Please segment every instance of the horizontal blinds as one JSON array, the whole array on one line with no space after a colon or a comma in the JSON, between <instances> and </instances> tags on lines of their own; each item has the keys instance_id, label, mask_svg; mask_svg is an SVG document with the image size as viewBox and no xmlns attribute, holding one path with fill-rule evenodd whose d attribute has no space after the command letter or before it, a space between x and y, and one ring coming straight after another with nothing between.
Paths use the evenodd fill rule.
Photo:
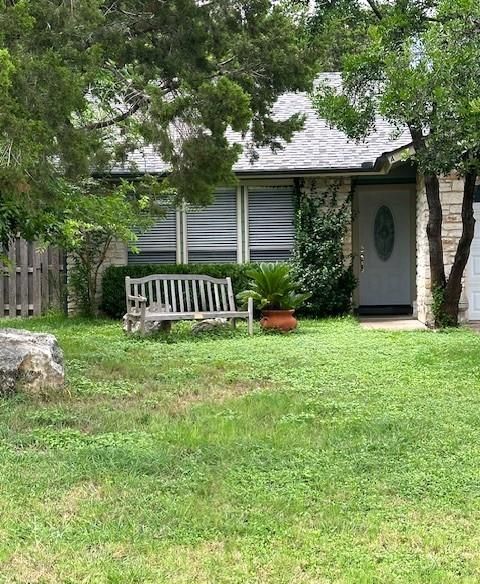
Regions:
<instances>
[{"instance_id":1,"label":"horizontal blinds","mask_svg":"<svg viewBox=\"0 0 480 584\"><path fill-rule=\"evenodd\" d=\"M189 263L237 262L237 223L236 188L221 188L216 191L214 202L207 207L194 209L190 209L187 213L187 243Z\"/></svg>"},{"instance_id":2,"label":"horizontal blinds","mask_svg":"<svg viewBox=\"0 0 480 584\"><path fill-rule=\"evenodd\" d=\"M166 211L165 216L157 220L152 228L146 232L139 235L137 246L140 250L139 254L129 253L129 263L136 264L159 263L176 263L176 210L171 208Z\"/></svg>"},{"instance_id":3,"label":"horizontal blinds","mask_svg":"<svg viewBox=\"0 0 480 584\"><path fill-rule=\"evenodd\" d=\"M289 186L275 187L248 187L249 196L248 200L249 218L249 237L250 261L283 261L289 259L294 244L294 206L293 187Z\"/></svg>"}]
</instances>

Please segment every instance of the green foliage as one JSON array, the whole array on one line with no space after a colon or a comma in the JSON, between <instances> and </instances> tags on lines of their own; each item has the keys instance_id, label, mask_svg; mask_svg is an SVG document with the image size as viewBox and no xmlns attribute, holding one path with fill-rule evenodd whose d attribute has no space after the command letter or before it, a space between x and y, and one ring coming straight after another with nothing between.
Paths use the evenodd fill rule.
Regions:
<instances>
[{"instance_id":1,"label":"green foliage","mask_svg":"<svg viewBox=\"0 0 480 584\"><path fill-rule=\"evenodd\" d=\"M347 313L351 310L352 294L356 286L350 258L346 257L344 251L344 240L351 223L351 201L349 197L340 204L337 199L338 184L333 185L321 194L305 192L298 195L295 242L293 258L293 272L301 290L311 293L304 309L306 313L315 316L335 315Z\"/></svg>"},{"instance_id":2,"label":"green foliage","mask_svg":"<svg viewBox=\"0 0 480 584\"><path fill-rule=\"evenodd\" d=\"M442 328L454 327L459 324L453 320L451 316L446 313L444 309L445 299L445 289L440 287L435 287L432 292L432 314L433 312L435 326L444 329Z\"/></svg>"},{"instance_id":3,"label":"green foliage","mask_svg":"<svg viewBox=\"0 0 480 584\"><path fill-rule=\"evenodd\" d=\"M62 203L58 209L52 207L42 215L45 225L43 229L46 242L60 244L64 250L70 253L71 261L69 273L70 294L80 312L85 315L95 314L97 310L97 293L99 274L105 261L112 242L123 242L132 250L136 250L137 233L151 226L153 212L161 213L160 201L156 200L156 181L145 180L135 185L123 181L116 185L112 183L89 179L74 187L68 182L63 182ZM142 189L147 192L142 195Z\"/></svg>"},{"instance_id":4,"label":"green foliage","mask_svg":"<svg viewBox=\"0 0 480 584\"><path fill-rule=\"evenodd\" d=\"M182 197L196 205L210 202L216 186L233 181L232 167L240 152L240 145L226 141L226 128L249 134L252 149L265 144L281 148L280 138L288 139L303 125L300 115L281 121L272 121L272 105L284 91L307 90L314 75L312 52L297 41L298 26L282 8L265 0L231 0L148 2L137 0L107 3L100 1L7 0L0 5L0 192L7 208L13 200L20 210L13 225L7 216L0 231L29 230L32 216L38 218L48 206L60 207L66 182L74 186L94 172L100 175L123 163L126 172L139 170L127 161L129 153L149 142L171 170L168 183ZM38 233L45 221L34 221Z\"/></svg>"},{"instance_id":5,"label":"green foliage","mask_svg":"<svg viewBox=\"0 0 480 584\"><path fill-rule=\"evenodd\" d=\"M246 305L249 297L253 298L255 304L259 309L274 310L290 310L300 308L310 296L310 293L297 293L297 283L292 279L291 268L287 263L263 263L258 266L248 270L247 274L250 279L249 288L241 292L237 296L238 300L244 305Z\"/></svg>"},{"instance_id":6,"label":"green foliage","mask_svg":"<svg viewBox=\"0 0 480 584\"><path fill-rule=\"evenodd\" d=\"M478 40L478 22L480 18L480 5L478 0L433 0L429 2L396 0L374 2L378 15L371 11L371 6L360 2L351 2L355 9L370 13L371 22L361 50L350 51L343 61L342 75L343 85L340 90L321 86L315 93L314 104L321 115L352 138L361 139L375 129L375 115L380 114L399 130L409 129L416 149L414 157L422 173L442 174L456 170L461 173L480 166L480 112L476 106L480 84L480 44Z\"/></svg>"},{"instance_id":7,"label":"green foliage","mask_svg":"<svg viewBox=\"0 0 480 584\"><path fill-rule=\"evenodd\" d=\"M368 35L368 28L374 22L374 18L370 12L364 9L364 5L350 0L315 0L313 13L311 9L313 3L309 0L285 0L288 7L304 25L304 41L315 53L322 71L342 71L343 61L346 56L361 52L364 47L365 41Z\"/></svg>"},{"instance_id":8,"label":"green foliage","mask_svg":"<svg viewBox=\"0 0 480 584\"><path fill-rule=\"evenodd\" d=\"M125 288L125 276L136 278L156 274L202 274L218 278L231 277L234 292L244 289L248 286L248 277L247 273L253 264L149 264L147 265L109 266L105 271L102 282L102 300L100 308L107 315L116 319L120 318L126 313Z\"/></svg>"}]
</instances>

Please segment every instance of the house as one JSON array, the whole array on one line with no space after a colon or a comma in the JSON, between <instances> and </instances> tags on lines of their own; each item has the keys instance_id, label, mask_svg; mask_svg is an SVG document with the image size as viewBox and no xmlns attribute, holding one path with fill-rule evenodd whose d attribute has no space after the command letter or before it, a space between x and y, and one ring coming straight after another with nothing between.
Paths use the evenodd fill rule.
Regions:
<instances>
[{"instance_id":1,"label":"house","mask_svg":"<svg viewBox=\"0 0 480 584\"><path fill-rule=\"evenodd\" d=\"M340 131L329 127L314 111L307 94L284 94L276 104L275 113L279 120L299 111L306 115L305 126L281 152L275 154L268 148L261 149L257 160L252 163L245 152L233 168L239 183L218 189L214 203L209 207L195 210L173 209L148 232L139 238L140 254L131 254L118 245L111 250L109 262L114 264L163 263L207 263L287 260L290 256L294 240L294 194L300 190L316 195L333 183L337 184L339 199L352 195L352 224L345 245L346 251L353 256L358 285L353 302L358 311L369 314L412 314L424 323L432 320L428 243L426 233L428 213L424 187L417 178L415 167L406 159L410 146L410 134L397 132L384 120L377 118L375 133L362 143L351 141ZM441 195L444 206L444 250L447 266L453 259L461 228L462 181L453 175L441 179ZM480 320L480 230L477 230L465 279L464 293L461 301L462 319ZM152 148L147 147L131 155L139 173L163 175L169 170ZM326 74L322 77L330 84L340 83L340 74ZM130 173L124 167L113 170L115 176L128 177ZM480 191L476 203L476 213L480 219ZM232 134L231 138L239 141L240 137Z\"/></svg>"}]
</instances>

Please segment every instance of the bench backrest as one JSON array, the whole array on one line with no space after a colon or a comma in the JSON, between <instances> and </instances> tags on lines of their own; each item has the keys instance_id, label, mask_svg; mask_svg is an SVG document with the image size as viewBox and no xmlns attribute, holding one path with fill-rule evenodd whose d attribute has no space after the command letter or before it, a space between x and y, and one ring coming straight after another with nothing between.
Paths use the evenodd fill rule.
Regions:
<instances>
[{"instance_id":1,"label":"bench backrest","mask_svg":"<svg viewBox=\"0 0 480 584\"><path fill-rule=\"evenodd\" d=\"M147 308L168 312L213 312L236 311L235 299L230 278L220 279L205 275L183 274L158 274L139 278L126 277L125 281L128 309L131 305L138 306L135 302L129 301L129 296L141 296L147 299Z\"/></svg>"}]
</instances>

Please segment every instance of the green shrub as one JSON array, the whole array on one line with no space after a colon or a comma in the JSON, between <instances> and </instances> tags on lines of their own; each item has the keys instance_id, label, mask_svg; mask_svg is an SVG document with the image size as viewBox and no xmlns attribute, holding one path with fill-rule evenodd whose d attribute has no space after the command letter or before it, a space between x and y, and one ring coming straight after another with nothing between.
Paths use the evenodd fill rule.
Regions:
<instances>
[{"instance_id":1,"label":"green shrub","mask_svg":"<svg viewBox=\"0 0 480 584\"><path fill-rule=\"evenodd\" d=\"M302 292L310 293L310 297L301 312L315 317L347 313L351 310L352 294L356 286L356 280L353 274L351 258L347 258L343 250L344 239L348 232L351 221L351 201L348 197L342 204L337 201L338 186L333 184L324 193L314 196L308 193L302 193L298 195L295 244L292 264L294 276Z\"/></svg>"},{"instance_id":2,"label":"green shrub","mask_svg":"<svg viewBox=\"0 0 480 584\"><path fill-rule=\"evenodd\" d=\"M136 278L157 274L203 274L218 278L231 277L233 288L235 294L248 287L249 279L247 272L253 264L152 264L147 265L110 266L106 269L103 277L101 310L107 315L117 319L122 317L126 312L125 289L125 276Z\"/></svg>"},{"instance_id":3,"label":"green shrub","mask_svg":"<svg viewBox=\"0 0 480 584\"><path fill-rule=\"evenodd\" d=\"M297 293L296 289L297 287L291 276L291 268L289 264L285 263L263 263L258 266L248 271L248 275L251 280L249 289L244 290L237 295L238 300L246 307L249 298L253 298L255 304L259 309L276 310L294 310L300 308L311 295L308 293Z\"/></svg>"}]
</instances>

